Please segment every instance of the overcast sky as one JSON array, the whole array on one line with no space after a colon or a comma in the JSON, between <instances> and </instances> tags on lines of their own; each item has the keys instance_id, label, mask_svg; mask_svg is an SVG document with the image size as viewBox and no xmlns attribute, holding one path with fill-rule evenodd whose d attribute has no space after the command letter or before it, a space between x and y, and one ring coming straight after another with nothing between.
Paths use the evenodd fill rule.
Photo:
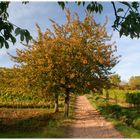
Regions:
<instances>
[{"instance_id":1,"label":"overcast sky","mask_svg":"<svg viewBox=\"0 0 140 140\"><path fill-rule=\"evenodd\" d=\"M9 21L21 27L21 28L25 28L29 30L32 36L35 38L37 37L37 33L36 29L35 24L38 23L42 31L45 31L46 28L51 28L51 22L49 21L49 17L55 21L60 24L64 23L66 19L65 16L65 12L58 6L57 2L31 2L25 5L20 2L12 2L8 10L10 15ZM121 55L120 62L113 68L112 72L114 72L118 73L121 77L121 79L127 81L131 76L140 75L140 39L133 39L133 40L127 37L125 37L119 38L119 36L118 32L113 32L113 36L111 40L116 41L116 45L118 49L117 55ZM96 21L99 23L103 24L104 20L105 22L105 17L108 16L108 19L107 30L110 34L112 31L111 25L113 24L114 16L113 9L111 4L107 2L103 2L104 7L104 11L102 15L96 14L94 16ZM12 43L10 47L8 50L4 48L0 49L0 67L11 67L15 64L9 59L11 58L7 55L7 51L8 52L12 54L16 54L16 48L23 48L23 47L18 41L13 47ZM72 14L73 12L77 12L80 17L81 21L84 17L85 13L85 9L81 6L77 6L73 3L69 3L67 6L71 10Z\"/></svg>"}]
</instances>

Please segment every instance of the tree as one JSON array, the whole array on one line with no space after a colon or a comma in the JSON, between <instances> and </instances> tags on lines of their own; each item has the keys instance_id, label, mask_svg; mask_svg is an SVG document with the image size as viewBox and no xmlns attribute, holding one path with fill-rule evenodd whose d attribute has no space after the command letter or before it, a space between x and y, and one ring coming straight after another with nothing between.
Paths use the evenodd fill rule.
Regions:
<instances>
[{"instance_id":1,"label":"tree","mask_svg":"<svg viewBox=\"0 0 140 140\"><path fill-rule=\"evenodd\" d=\"M119 75L118 74L114 74L109 77L111 85L113 86L111 87L119 87L120 81L121 83L121 79Z\"/></svg>"},{"instance_id":2,"label":"tree","mask_svg":"<svg viewBox=\"0 0 140 140\"><path fill-rule=\"evenodd\" d=\"M105 27L105 23L103 26L99 25L94 21L92 16L88 12L83 22L79 20L77 13L72 19L69 11L67 11L67 23L61 26L54 22L54 34L52 31L49 35L53 34L54 38L53 37L54 44L52 48L50 48L50 52L49 56L51 64L50 75L50 79L57 85L65 90L65 116L68 116L69 100L69 96L71 92L83 92L87 89L93 90L95 89L99 90L104 88L103 87L107 85L109 71L117 62L117 57L114 57L113 54L117 49L112 50L112 45L104 43L111 38L106 33Z\"/></svg>"},{"instance_id":3,"label":"tree","mask_svg":"<svg viewBox=\"0 0 140 140\"><path fill-rule=\"evenodd\" d=\"M28 30L24 29L22 29L19 27L15 25L8 20L9 15L7 11L7 10L9 6L10 2L6 2L2 1L4 2L0 2L0 48L1 48L5 46L5 48L9 48L9 42L12 42L13 44L14 45L16 41L16 36L20 36L20 41L26 41L27 45L28 43L32 38ZM24 2L22 3L26 4L26 2Z\"/></svg>"},{"instance_id":4,"label":"tree","mask_svg":"<svg viewBox=\"0 0 140 140\"><path fill-rule=\"evenodd\" d=\"M80 22L78 15L76 14L72 17L69 10L67 10L67 20L65 24L59 25L55 22L51 20L53 27L52 31L48 29L45 33L42 33L39 28L39 39L33 43L32 47L27 47L27 49L17 51L17 56L11 57L19 63L18 67L26 72L24 79L27 78L27 84L31 85L33 80L33 87L38 84L38 88L46 89L47 92L44 92L48 95L53 96L53 91L57 95L64 92L65 98L65 110L64 114L66 117L68 116L69 108L70 93L74 93L83 92L88 89L93 90L99 90L108 84L108 75L110 74L110 70L116 65L118 61L118 57L115 57L114 54L116 52L116 48L111 44L109 42L111 38L107 34L105 27L106 23L102 26L94 21L92 16L87 12L84 20Z\"/></svg>"},{"instance_id":5,"label":"tree","mask_svg":"<svg viewBox=\"0 0 140 140\"><path fill-rule=\"evenodd\" d=\"M140 89L140 76L132 76L129 81L129 86L130 84L131 89Z\"/></svg>"},{"instance_id":6,"label":"tree","mask_svg":"<svg viewBox=\"0 0 140 140\"><path fill-rule=\"evenodd\" d=\"M116 4L115 2L111 2L109 3L113 6L115 18L114 23L112 26L113 29L118 31L120 35L120 38L122 35L126 36L130 36L133 40L133 38L139 38L140 36L140 27L139 29L140 23L140 19L139 6L139 2L119 2ZM102 6L101 2L88 2L90 3L82 2L74 2L78 5L84 5L82 6L87 8L86 9L90 12L94 12L99 13L101 14L103 10L103 4ZM58 2L58 3L61 7L63 10L65 7L67 3L68 5L68 2ZM115 6L118 4L119 4L119 6Z\"/></svg>"}]
</instances>

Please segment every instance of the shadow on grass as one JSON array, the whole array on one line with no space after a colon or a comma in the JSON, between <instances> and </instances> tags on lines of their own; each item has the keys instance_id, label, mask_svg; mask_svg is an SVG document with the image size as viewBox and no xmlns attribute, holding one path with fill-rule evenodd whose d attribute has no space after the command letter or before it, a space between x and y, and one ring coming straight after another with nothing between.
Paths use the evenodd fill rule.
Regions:
<instances>
[{"instance_id":1,"label":"shadow on grass","mask_svg":"<svg viewBox=\"0 0 140 140\"><path fill-rule=\"evenodd\" d=\"M18 108L20 109L10 108L12 109L5 108L1 108L0 110L0 114L4 114L2 115L0 115L0 138L66 138L68 134L67 132L68 128L68 126L67 124L71 122L70 119L72 118L73 114L74 103L74 99L73 97L70 106L70 116L68 119L64 118L62 106L61 104L60 111L57 113L53 113L52 108L49 114L49 109L34 109L28 108L29 109L24 109Z\"/></svg>"},{"instance_id":2,"label":"shadow on grass","mask_svg":"<svg viewBox=\"0 0 140 140\"><path fill-rule=\"evenodd\" d=\"M69 119L64 118L63 111L59 111L58 113L49 113L51 114L45 113L40 114L42 115L33 116L28 118L24 118L24 116L21 116L21 118L16 118L12 119L7 117L8 118L0 118L0 138L67 138L68 136L68 123L70 123L70 119L68 118Z\"/></svg>"},{"instance_id":3,"label":"shadow on grass","mask_svg":"<svg viewBox=\"0 0 140 140\"><path fill-rule=\"evenodd\" d=\"M11 137L11 138L13 137L17 138L15 137L21 137L25 138L30 137L41 137L41 132L43 129L43 128L47 126L50 120L53 120L53 114L44 113L44 114L36 116L35 116L28 118L25 119L23 115L23 118L19 119L1 118L0 123L0 137L8 138Z\"/></svg>"}]
</instances>

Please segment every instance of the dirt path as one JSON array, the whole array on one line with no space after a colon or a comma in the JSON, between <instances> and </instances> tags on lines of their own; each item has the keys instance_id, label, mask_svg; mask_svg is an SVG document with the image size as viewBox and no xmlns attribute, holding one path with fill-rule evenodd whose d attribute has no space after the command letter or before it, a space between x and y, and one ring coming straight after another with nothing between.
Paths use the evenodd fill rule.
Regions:
<instances>
[{"instance_id":1,"label":"dirt path","mask_svg":"<svg viewBox=\"0 0 140 140\"><path fill-rule=\"evenodd\" d=\"M123 138L121 134L115 129L111 123L106 121L90 104L86 97L84 96L78 96L76 100L75 110L76 114L74 120L74 121L70 128L70 137L73 138Z\"/></svg>"}]
</instances>

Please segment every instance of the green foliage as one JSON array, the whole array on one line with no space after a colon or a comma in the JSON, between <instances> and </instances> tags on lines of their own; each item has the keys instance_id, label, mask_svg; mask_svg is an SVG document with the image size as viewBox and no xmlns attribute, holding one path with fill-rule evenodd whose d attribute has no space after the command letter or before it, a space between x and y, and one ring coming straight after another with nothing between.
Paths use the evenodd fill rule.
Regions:
<instances>
[{"instance_id":1,"label":"green foliage","mask_svg":"<svg viewBox=\"0 0 140 140\"><path fill-rule=\"evenodd\" d=\"M0 2L0 48L4 47L8 49L9 47L9 42L12 42L13 44L14 45L16 41L15 35L16 36L20 36L20 41L24 42L22 41L24 41L28 44L29 42L32 38L28 30L24 29L22 29L19 27L18 27L12 23L11 22L10 23L8 19L9 17L9 12L8 14L7 10L9 6L10 2Z\"/></svg>"},{"instance_id":2,"label":"green foliage","mask_svg":"<svg viewBox=\"0 0 140 140\"><path fill-rule=\"evenodd\" d=\"M133 127L140 130L140 118L136 118L138 119L134 119L133 122Z\"/></svg>"},{"instance_id":3,"label":"green foliage","mask_svg":"<svg viewBox=\"0 0 140 140\"><path fill-rule=\"evenodd\" d=\"M137 93L127 93L126 96L126 102L134 105L134 106L139 107L140 105L140 92L135 92Z\"/></svg>"},{"instance_id":4,"label":"green foliage","mask_svg":"<svg viewBox=\"0 0 140 140\"><path fill-rule=\"evenodd\" d=\"M112 113L116 112L120 112L121 111L121 107L117 105L113 105L109 107L110 112Z\"/></svg>"}]
</instances>

